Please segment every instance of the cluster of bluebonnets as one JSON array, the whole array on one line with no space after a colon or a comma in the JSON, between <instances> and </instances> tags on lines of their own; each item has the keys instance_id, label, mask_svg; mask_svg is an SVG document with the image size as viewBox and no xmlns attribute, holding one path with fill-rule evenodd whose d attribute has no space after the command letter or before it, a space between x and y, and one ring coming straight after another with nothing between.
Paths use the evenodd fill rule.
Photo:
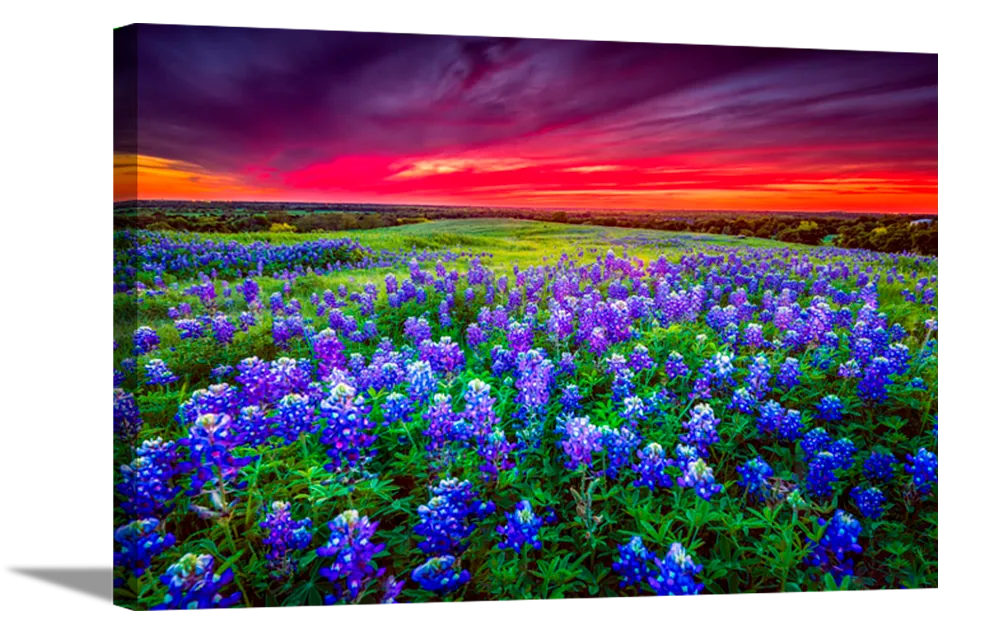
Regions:
<instances>
[{"instance_id":1,"label":"cluster of bluebonnets","mask_svg":"<svg viewBox=\"0 0 1000 634\"><path fill-rule=\"evenodd\" d=\"M116 237L132 251L116 257L116 302L132 301L138 310L118 320L114 380L116 601L132 607L158 609L475 599L534 598L936 586L937 380L936 259L836 249L795 250L672 244L669 252L644 260L628 252L650 245L618 243L613 251L581 250L532 267L490 268L488 253L376 252L348 240L315 240L284 245L183 240L147 232Z\"/></svg>"}]
</instances>

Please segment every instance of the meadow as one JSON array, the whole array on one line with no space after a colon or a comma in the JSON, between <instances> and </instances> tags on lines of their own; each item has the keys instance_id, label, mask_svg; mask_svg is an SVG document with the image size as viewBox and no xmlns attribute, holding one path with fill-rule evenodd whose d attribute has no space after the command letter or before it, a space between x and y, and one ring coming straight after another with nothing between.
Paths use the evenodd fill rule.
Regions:
<instances>
[{"instance_id":1,"label":"meadow","mask_svg":"<svg viewBox=\"0 0 1000 634\"><path fill-rule=\"evenodd\" d=\"M114 496L115 603L135 609L160 609L937 587L937 258L784 243L764 239L500 219L436 221L390 228L330 233L197 234L130 230L115 234Z\"/></svg>"}]
</instances>

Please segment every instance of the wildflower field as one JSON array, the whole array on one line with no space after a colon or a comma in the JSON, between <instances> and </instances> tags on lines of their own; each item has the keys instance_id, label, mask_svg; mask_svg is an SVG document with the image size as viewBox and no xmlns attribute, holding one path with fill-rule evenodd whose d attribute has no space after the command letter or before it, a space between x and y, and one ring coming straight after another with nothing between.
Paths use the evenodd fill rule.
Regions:
<instances>
[{"instance_id":1,"label":"wildflower field","mask_svg":"<svg viewBox=\"0 0 1000 634\"><path fill-rule=\"evenodd\" d=\"M115 602L128 608L161 609L936 587L937 583L937 259L708 235L484 219L434 222L350 233L211 235L133 231L115 235L114 496Z\"/></svg>"}]
</instances>

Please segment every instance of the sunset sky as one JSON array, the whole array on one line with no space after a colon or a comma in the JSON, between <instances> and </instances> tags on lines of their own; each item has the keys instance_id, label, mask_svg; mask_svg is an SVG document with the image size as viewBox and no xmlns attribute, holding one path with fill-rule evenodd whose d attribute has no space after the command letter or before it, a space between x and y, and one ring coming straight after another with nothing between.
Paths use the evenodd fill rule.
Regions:
<instances>
[{"instance_id":1,"label":"sunset sky","mask_svg":"<svg viewBox=\"0 0 1000 634\"><path fill-rule=\"evenodd\" d=\"M116 42L116 86L137 70L137 131L118 116L115 143L115 200L136 197L128 179L137 177L139 199L172 199L403 203L601 208L937 212L937 57L933 55L249 29L140 25L135 56Z\"/></svg>"}]
</instances>

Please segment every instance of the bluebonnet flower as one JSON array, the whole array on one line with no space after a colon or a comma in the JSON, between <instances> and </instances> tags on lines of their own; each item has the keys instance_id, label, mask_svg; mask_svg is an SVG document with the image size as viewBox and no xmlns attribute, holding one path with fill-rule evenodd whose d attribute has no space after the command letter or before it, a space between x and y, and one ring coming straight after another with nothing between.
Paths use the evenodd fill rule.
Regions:
<instances>
[{"instance_id":1,"label":"bluebonnet flower","mask_svg":"<svg viewBox=\"0 0 1000 634\"><path fill-rule=\"evenodd\" d=\"M180 319L174 322L174 326L177 330L177 333L181 336L181 340L190 339L200 339L205 336L205 325L195 319Z\"/></svg>"},{"instance_id":2,"label":"bluebonnet flower","mask_svg":"<svg viewBox=\"0 0 1000 634\"><path fill-rule=\"evenodd\" d=\"M856 448L851 440L846 438L842 438L829 444L826 450L833 455L836 462L836 468L846 470L853 466Z\"/></svg>"},{"instance_id":3,"label":"bluebonnet flower","mask_svg":"<svg viewBox=\"0 0 1000 634\"><path fill-rule=\"evenodd\" d=\"M137 328L133 336L134 352L137 355L144 355L156 349L159 345L160 339L155 329L147 326Z\"/></svg>"},{"instance_id":4,"label":"bluebonnet flower","mask_svg":"<svg viewBox=\"0 0 1000 634\"><path fill-rule=\"evenodd\" d=\"M271 504L271 511L259 525L266 533L263 541L264 545L269 547L266 556L268 567L276 577L284 577L296 570L298 563L293 557L295 552L307 548L312 540L312 524L309 518L297 521L292 519L291 506L288 502L276 501Z\"/></svg>"},{"instance_id":5,"label":"bluebonnet flower","mask_svg":"<svg viewBox=\"0 0 1000 634\"><path fill-rule=\"evenodd\" d=\"M489 435L481 439L477 448L477 453L484 463L479 467L487 482L495 480L501 470L505 471L514 468L515 464L508 456L515 449L514 444L508 441L503 431L495 428Z\"/></svg>"},{"instance_id":6,"label":"bluebonnet flower","mask_svg":"<svg viewBox=\"0 0 1000 634\"><path fill-rule=\"evenodd\" d=\"M409 390L409 394L413 400L417 403L425 404L437 388L437 380L429 363L417 360L406 364L406 380L410 385Z\"/></svg>"},{"instance_id":7,"label":"bluebonnet flower","mask_svg":"<svg viewBox=\"0 0 1000 634\"><path fill-rule=\"evenodd\" d=\"M696 447L702 457L707 457L710 445L720 441L716 428L718 421L710 405L702 403L694 406L691 411L690 418L682 423L686 433L680 435L681 442Z\"/></svg>"},{"instance_id":8,"label":"bluebonnet flower","mask_svg":"<svg viewBox=\"0 0 1000 634\"><path fill-rule=\"evenodd\" d=\"M743 386L734 392L729 407L745 414L751 414L755 410L757 403L756 395Z\"/></svg>"},{"instance_id":9,"label":"bluebonnet flower","mask_svg":"<svg viewBox=\"0 0 1000 634\"><path fill-rule=\"evenodd\" d=\"M757 429L759 434L766 435L774 433L778 427L785 415L785 409L776 401L770 400L760 406L757 422Z\"/></svg>"},{"instance_id":10,"label":"bluebonnet flower","mask_svg":"<svg viewBox=\"0 0 1000 634\"><path fill-rule=\"evenodd\" d=\"M915 490L921 495L927 495L931 493L938 480L937 470L938 466L938 459L936 455L925 448L921 447L915 456L907 453L905 470L912 475L912 484Z\"/></svg>"},{"instance_id":11,"label":"bluebonnet flower","mask_svg":"<svg viewBox=\"0 0 1000 634\"><path fill-rule=\"evenodd\" d=\"M404 324L404 335L411 340L413 344L418 345L424 341L431 339L432 335L431 327L426 319L422 318L408 317Z\"/></svg>"},{"instance_id":12,"label":"bluebonnet flower","mask_svg":"<svg viewBox=\"0 0 1000 634\"><path fill-rule=\"evenodd\" d=\"M412 577L423 589L440 594L447 594L452 592L469 581L471 575L467 570L463 570L455 557L451 555L436 557L431 557L423 564L414 570Z\"/></svg>"},{"instance_id":13,"label":"bluebonnet flower","mask_svg":"<svg viewBox=\"0 0 1000 634\"><path fill-rule=\"evenodd\" d=\"M851 496L862 515L867 518L873 519L877 519L881 517L884 511L884 505L886 501L886 497L878 488L872 487L868 488L854 487L851 492Z\"/></svg>"},{"instance_id":14,"label":"bluebonnet flower","mask_svg":"<svg viewBox=\"0 0 1000 634\"><path fill-rule=\"evenodd\" d=\"M574 384L569 384L563 388L559 400L563 410L568 413L575 413L581 409L582 396L578 386Z\"/></svg>"},{"instance_id":15,"label":"bluebonnet flower","mask_svg":"<svg viewBox=\"0 0 1000 634\"><path fill-rule=\"evenodd\" d=\"M136 577L141 577L150 565L152 558L160 554L174 545L176 541L174 534L158 532L159 520L152 518L146 518L133 521L114 530L114 540L119 545L114 552L114 567L124 567Z\"/></svg>"},{"instance_id":16,"label":"bluebonnet flower","mask_svg":"<svg viewBox=\"0 0 1000 634\"><path fill-rule=\"evenodd\" d=\"M822 420L833 422L841 420L843 416L843 405L839 397L831 394L823 397L817 405L818 417Z\"/></svg>"},{"instance_id":17,"label":"bluebonnet flower","mask_svg":"<svg viewBox=\"0 0 1000 634\"><path fill-rule=\"evenodd\" d=\"M385 604L394 604L400 593L404 585L404 580L397 581L394 575L390 575L383 581L383 594L380 603Z\"/></svg>"},{"instance_id":18,"label":"bluebonnet flower","mask_svg":"<svg viewBox=\"0 0 1000 634\"><path fill-rule=\"evenodd\" d=\"M681 544L674 542L663 558L655 557L653 567L647 582L658 596L695 595L700 593L704 586L696 581L695 575L702 571L703 566L694 563Z\"/></svg>"},{"instance_id":19,"label":"bluebonnet flower","mask_svg":"<svg viewBox=\"0 0 1000 634\"><path fill-rule=\"evenodd\" d=\"M780 367L776 379L777 385L783 389L788 390L799 385L801 373L799 367L799 363L797 359L789 357L783 363Z\"/></svg>"},{"instance_id":20,"label":"bluebonnet flower","mask_svg":"<svg viewBox=\"0 0 1000 634\"><path fill-rule=\"evenodd\" d=\"M211 498L215 510L192 505L193 509L202 517L224 517L230 514L236 500L227 500L226 493L229 487L237 489L245 487L246 483L237 483L240 469L255 460L260 456L235 457L230 451L243 441L228 415L202 414L191 427L188 436L179 440L178 444L187 447L189 451L188 460L177 464L179 472L191 472L191 486L187 493L191 498L202 494L206 487L213 487Z\"/></svg>"},{"instance_id":21,"label":"bluebonnet flower","mask_svg":"<svg viewBox=\"0 0 1000 634\"><path fill-rule=\"evenodd\" d=\"M362 469L375 453L371 446L377 438L368 432L375 426L368 416L369 409L361 397L355 398L356 390L345 383L338 383L333 389L329 397L320 403L320 417L327 419L327 426L322 430L321 442L328 447L327 454L332 461L324 466L329 471L336 473L343 473Z\"/></svg>"},{"instance_id":22,"label":"bluebonnet flower","mask_svg":"<svg viewBox=\"0 0 1000 634\"><path fill-rule=\"evenodd\" d=\"M875 357L865 368L861 380L857 387L858 396L869 403L879 403L885 401L888 397L886 386L892 382L888 375L892 373L892 365L885 357Z\"/></svg>"},{"instance_id":23,"label":"bluebonnet flower","mask_svg":"<svg viewBox=\"0 0 1000 634\"><path fill-rule=\"evenodd\" d=\"M674 461L666 457L665 451L659 443L652 442L638 452L639 462L633 467L638 477L631 484L636 487L647 487L654 491L658 488L667 488L673 485L673 480L667 472L667 466L674 466Z\"/></svg>"},{"instance_id":24,"label":"bluebonnet flower","mask_svg":"<svg viewBox=\"0 0 1000 634\"><path fill-rule=\"evenodd\" d=\"M631 464L633 453L640 443L640 438L628 426L615 429L605 426L600 428L601 436L601 444L604 448L607 461L607 466L603 473L612 479L617 479L621 470L626 468Z\"/></svg>"},{"instance_id":25,"label":"bluebonnet flower","mask_svg":"<svg viewBox=\"0 0 1000 634\"><path fill-rule=\"evenodd\" d=\"M793 441L798 439L802 434L802 425L801 414L798 410L788 409L784 414L778 425L776 435L779 439Z\"/></svg>"},{"instance_id":26,"label":"bluebonnet flower","mask_svg":"<svg viewBox=\"0 0 1000 634\"><path fill-rule=\"evenodd\" d=\"M122 481L115 489L126 498L122 505L123 510L131 517L150 518L163 518L172 509L170 503L180 490L173 482L176 474L175 465L177 460L176 447L174 441L163 441L160 437L143 441L142 445L136 449L136 456L130 464L121 466Z\"/></svg>"},{"instance_id":27,"label":"bluebonnet flower","mask_svg":"<svg viewBox=\"0 0 1000 634\"><path fill-rule=\"evenodd\" d=\"M861 367L855 359L849 359L848 361L841 363L838 369L838 377L843 378L856 378L861 376Z\"/></svg>"},{"instance_id":28,"label":"bluebonnet flower","mask_svg":"<svg viewBox=\"0 0 1000 634\"><path fill-rule=\"evenodd\" d=\"M317 557L334 558L330 565L322 567L319 573L333 585L333 591L326 598L326 603L354 602L384 573L384 569L377 568L374 562L374 557L385 548L383 544L376 544L371 541L379 522L371 522L368 517L360 515L356 509L343 512L327 525L332 532L325 545L316 549Z\"/></svg>"},{"instance_id":29,"label":"bluebonnet flower","mask_svg":"<svg viewBox=\"0 0 1000 634\"><path fill-rule=\"evenodd\" d=\"M571 418L565 425L564 440L560 443L567 456L566 467L571 470L577 469L581 464L589 468L593 463L593 453L601 451L603 447L602 442L603 434L600 428L590 423L588 416Z\"/></svg>"},{"instance_id":30,"label":"bluebonnet flower","mask_svg":"<svg viewBox=\"0 0 1000 634\"><path fill-rule=\"evenodd\" d=\"M863 467L864 475L870 480L877 482L889 482L895 477L894 468L898 461L891 453L877 451L873 451L865 461Z\"/></svg>"},{"instance_id":31,"label":"bluebonnet flower","mask_svg":"<svg viewBox=\"0 0 1000 634\"><path fill-rule=\"evenodd\" d=\"M690 371L684 360L683 356L676 351L672 351L668 356L664 364L664 369L669 379L674 379L680 376L686 376Z\"/></svg>"},{"instance_id":32,"label":"bluebonnet flower","mask_svg":"<svg viewBox=\"0 0 1000 634\"><path fill-rule=\"evenodd\" d=\"M808 462L817 454L827 448L832 441L830 436L823 428L814 428L805 434L799 443L805 456L805 460Z\"/></svg>"},{"instance_id":33,"label":"bluebonnet flower","mask_svg":"<svg viewBox=\"0 0 1000 634\"><path fill-rule=\"evenodd\" d=\"M490 514L495 510L494 502L484 502L478 499L469 480L459 481L455 478L441 480L431 491L432 496L428 503L417 508L421 519L413 532L424 538L417 546L428 555L442 555L448 553L459 555L467 546L465 541L477 527L471 520Z\"/></svg>"},{"instance_id":34,"label":"bluebonnet flower","mask_svg":"<svg viewBox=\"0 0 1000 634\"><path fill-rule=\"evenodd\" d=\"M712 469L708 467L703 459L700 458L685 465L683 474L677 480L678 486L685 487L692 487L699 496L708 501L715 493L722 491L722 486L715 483L714 475Z\"/></svg>"},{"instance_id":35,"label":"bluebonnet flower","mask_svg":"<svg viewBox=\"0 0 1000 634\"><path fill-rule=\"evenodd\" d=\"M820 526L825 526L825 530L818 544L809 539L811 551L805 561L807 565L818 566L822 571L831 573L838 584L844 577L853 575L853 556L863 551L857 541L862 529L861 524L850 514L838 508L829 522L823 519L818 519Z\"/></svg>"},{"instance_id":36,"label":"bluebonnet flower","mask_svg":"<svg viewBox=\"0 0 1000 634\"><path fill-rule=\"evenodd\" d=\"M344 369L346 365L346 358L344 354L344 346L334 330L327 328L318 333L312 341L314 354L319 366L319 376L324 379L328 379L332 371L336 369Z\"/></svg>"},{"instance_id":37,"label":"bluebonnet flower","mask_svg":"<svg viewBox=\"0 0 1000 634\"><path fill-rule=\"evenodd\" d=\"M234 367L229 365L218 365L211 371L210 376L216 381L221 381L235 372Z\"/></svg>"},{"instance_id":38,"label":"bluebonnet flower","mask_svg":"<svg viewBox=\"0 0 1000 634\"><path fill-rule=\"evenodd\" d=\"M409 422L414 411L413 403L408 396L395 392L391 392L387 397L382 407L383 419L386 424L393 424L397 422Z\"/></svg>"},{"instance_id":39,"label":"bluebonnet flower","mask_svg":"<svg viewBox=\"0 0 1000 634\"><path fill-rule=\"evenodd\" d=\"M655 363L650 355L648 349L644 346L639 344L634 347L628 361L629 367L633 372L638 373L653 367Z\"/></svg>"},{"instance_id":40,"label":"bluebonnet flower","mask_svg":"<svg viewBox=\"0 0 1000 634\"><path fill-rule=\"evenodd\" d=\"M762 355L757 355L753 360L749 369L746 381L752 395L758 400L764 397L770 390L769 384L771 376L770 364L766 357Z\"/></svg>"},{"instance_id":41,"label":"bluebonnet flower","mask_svg":"<svg viewBox=\"0 0 1000 634\"><path fill-rule=\"evenodd\" d=\"M137 437L142 428L142 422L139 410L133 395L120 388L114 388L113 420L115 434L124 440L131 442Z\"/></svg>"},{"instance_id":42,"label":"bluebonnet flower","mask_svg":"<svg viewBox=\"0 0 1000 634\"><path fill-rule=\"evenodd\" d=\"M837 459L829 452L824 450L815 455L808 463L808 470L806 478L806 488L813 495L823 498L830 497L833 493L832 484L838 480L835 471L838 466Z\"/></svg>"},{"instance_id":43,"label":"bluebonnet flower","mask_svg":"<svg viewBox=\"0 0 1000 634\"><path fill-rule=\"evenodd\" d=\"M739 486L743 489L748 497L762 503L768 495L769 488L768 481L774 474L773 468L758 455L737 468L737 472L740 476Z\"/></svg>"},{"instance_id":44,"label":"bluebonnet flower","mask_svg":"<svg viewBox=\"0 0 1000 634\"><path fill-rule=\"evenodd\" d=\"M520 407L517 415L523 419L544 418L550 394L550 389L553 382L554 368L552 362L546 358L541 350L532 349L518 355L517 362L517 378L515 384L518 390L516 400Z\"/></svg>"},{"instance_id":45,"label":"bluebonnet flower","mask_svg":"<svg viewBox=\"0 0 1000 634\"><path fill-rule=\"evenodd\" d=\"M618 545L619 556L612 562L612 568L621 576L620 587L638 586L647 581L652 572L655 555L646 549L641 536L633 536L626 545Z\"/></svg>"},{"instance_id":46,"label":"bluebonnet flower","mask_svg":"<svg viewBox=\"0 0 1000 634\"><path fill-rule=\"evenodd\" d=\"M286 445L295 442L303 434L313 433L316 429L315 420L316 420L315 409L308 396L292 393L285 396L279 401L274 418L275 422L274 433L283 439Z\"/></svg>"},{"instance_id":47,"label":"bluebonnet flower","mask_svg":"<svg viewBox=\"0 0 1000 634\"><path fill-rule=\"evenodd\" d=\"M236 327L225 314L220 313L215 315L211 319L211 323L215 340L219 343L224 345L232 343L236 329Z\"/></svg>"},{"instance_id":48,"label":"bluebonnet flower","mask_svg":"<svg viewBox=\"0 0 1000 634\"><path fill-rule=\"evenodd\" d=\"M160 582L167 586L167 592L162 603L151 608L155 610L224 608L234 605L240 601L242 593L236 592L228 596L223 596L222 589L234 580L232 567L220 574L214 574L214 558L210 555L198 555L187 553L167 569L166 573L160 577Z\"/></svg>"},{"instance_id":49,"label":"bluebonnet flower","mask_svg":"<svg viewBox=\"0 0 1000 634\"><path fill-rule=\"evenodd\" d=\"M498 546L501 550L509 548L520 554L523 547L530 546L537 550L541 548L541 543L539 539L539 530L543 521L534 513L530 501L522 500L516 505L515 512L505 512L507 523L497 526L497 531L504 537Z\"/></svg>"},{"instance_id":50,"label":"bluebonnet flower","mask_svg":"<svg viewBox=\"0 0 1000 634\"><path fill-rule=\"evenodd\" d=\"M146 382L151 385L167 385L178 380L178 377L174 374L163 360L159 359L151 359L145 364Z\"/></svg>"}]
</instances>

